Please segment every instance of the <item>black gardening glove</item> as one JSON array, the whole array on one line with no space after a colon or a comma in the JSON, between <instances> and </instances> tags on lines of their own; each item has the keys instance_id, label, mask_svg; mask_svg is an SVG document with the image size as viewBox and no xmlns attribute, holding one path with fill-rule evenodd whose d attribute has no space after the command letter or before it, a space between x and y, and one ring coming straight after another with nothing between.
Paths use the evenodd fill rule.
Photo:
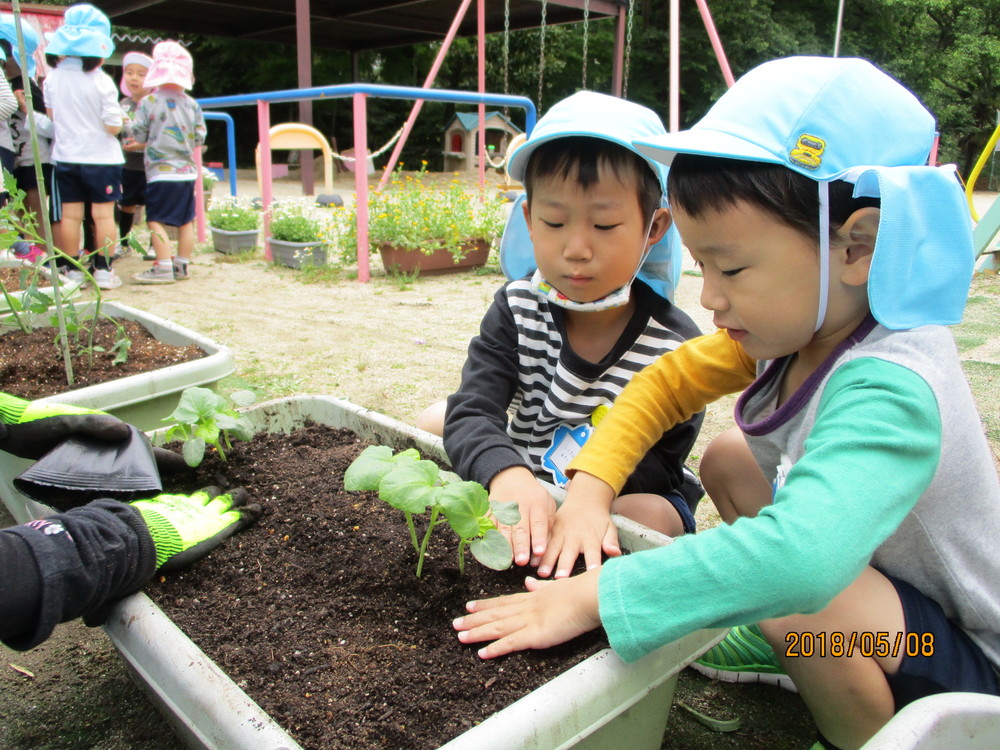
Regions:
<instances>
[{"instance_id":1,"label":"black gardening glove","mask_svg":"<svg viewBox=\"0 0 1000 750\"><path fill-rule=\"evenodd\" d=\"M114 416L96 410L69 405L33 402L0 392L0 450L22 458L37 460L69 436L86 436L112 443L121 442L129 436L129 425ZM160 448L154 448L154 456L160 473L173 473L186 466L182 456Z\"/></svg>"}]
</instances>

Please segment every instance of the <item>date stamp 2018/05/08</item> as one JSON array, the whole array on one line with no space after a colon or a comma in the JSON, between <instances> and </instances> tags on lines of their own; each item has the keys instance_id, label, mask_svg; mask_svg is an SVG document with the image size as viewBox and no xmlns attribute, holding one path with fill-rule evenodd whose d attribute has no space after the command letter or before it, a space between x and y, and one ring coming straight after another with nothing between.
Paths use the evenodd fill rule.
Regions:
<instances>
[{"instance_id":1,"label":"date stamp 2018/05/08","mask_svg":"<svg viewBox=\"0 0 1000 750\"><path fill-rule=\"evenodd\" d=\"M816 632L804 631L800 632L792 631L785 635L786 648L785 657L851 657L857 654L864 657L893 658L903 655L914 657L920 656L929 657L934 655L934 634L929 632L923 633L912 632L904 633L872 632L868 631L856 632L820 631Z\"/></svg>"}]
</instances>

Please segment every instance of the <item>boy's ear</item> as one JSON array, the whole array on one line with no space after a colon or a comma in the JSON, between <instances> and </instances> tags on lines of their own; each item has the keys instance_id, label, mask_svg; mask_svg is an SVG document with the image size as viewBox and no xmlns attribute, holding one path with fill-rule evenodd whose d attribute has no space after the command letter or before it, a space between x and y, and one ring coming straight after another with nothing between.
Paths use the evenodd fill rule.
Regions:
<instances>
[{"instance_id":1,"label":"boy's ear","mask_svg":"<svg viewBox=\"0 0 1000 750\"><path fill-rule=\"evenodd\" d=\"M532 227L531 222L531 218L529 206L529 200L526 199L522 202L521 207L525 221L530 234Z\"/></svg>"},{"instance_id":2,"label":"boy's ear","mask_svg":"<svg viewBox=\"0 0 1000 750\"><path fill-rule=\"evenodd\" d=\"M845 262L841 272L841 280L847 285L858 286L867 283L879 226L880 210L874 207L865 207L853 212L837 233L843 238L844 246Z\"/></svg>"},{"instance_id":3,"label":"boy's ear","mask_svg":"<svg viewBox=\"0 0 1000 750\"><path fill-rule=\"evenodd\" d=\"M654 212L649 239L647 247L651 247L662 239L673 223L672 216L667 208L661 207Z\"/></svg>"}]
</instances>

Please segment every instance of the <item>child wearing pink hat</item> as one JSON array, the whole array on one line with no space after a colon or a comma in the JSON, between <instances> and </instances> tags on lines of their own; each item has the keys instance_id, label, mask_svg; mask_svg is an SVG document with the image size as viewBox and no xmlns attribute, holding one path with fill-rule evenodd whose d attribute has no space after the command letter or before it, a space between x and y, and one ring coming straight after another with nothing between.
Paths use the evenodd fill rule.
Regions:
<instances>
[{"instance_id":1,"label":"child wearing pink hat","mask_svg":"<svg viewBox=\"0 0 1000 750\"><path fill-rule=\"evenodd\" d=\"M119 230L120 242L123 250L129 247L129 235L132 229L137 207L146 205L146 180L144 158L142 152L126 150L122 176L122 198L119 204ZM119 87L123 97L120 102L124 121L121 136L124 146L132 137L132 120L139 103L149 92L144 83L147 73L153 62L151 57L139 51L130 51L123 56L122 65L122 76Z\"/></svg>"},{"instance_id":2,"label":"child wearing pink hat","mask_svg":"<svg viewBox=\"0 0 1000 750\"><path fill-rule=\"evenodd\" d=\"M156 44L144 84L152 92L138 103L132 123L132 138L124 147L129 151L145 151L144 162L147 181L146 201L147 221L156 258L151 269L134 276L142 284L167 284L188 278L188 267L194 245L194 188L198 173L194 158L195 150L205 143L206 127L200 105L184 91L193 87L193 63L190 54L177 42L167 41ZM172 257L172 248L165 226L178 227L177 255Z\"/></svg>"}]
</instances>

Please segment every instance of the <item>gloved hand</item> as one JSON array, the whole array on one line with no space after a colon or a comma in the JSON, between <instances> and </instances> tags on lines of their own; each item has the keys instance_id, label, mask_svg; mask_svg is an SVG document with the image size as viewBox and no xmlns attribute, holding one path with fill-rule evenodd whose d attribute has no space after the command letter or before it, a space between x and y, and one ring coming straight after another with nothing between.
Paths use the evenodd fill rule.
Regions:
<instances>
[{"instance_id":1,"label":"gloved hand","mask_svg":"<svg viewBox=\"0 0 1000 750\"><path fill-rule=\"evenodd\" d=\"M189 496L162 494L150 499L134 501L130 504L139 510L149 530L156 548L158 571L168 572L184 567L206 555L227 538L255 523L261 512L260 505L245 505L249 494L242 488L236 488L223 495L218 487L207 487Z\"/></svg>"},{"instance_id":2,"label":"gloved hand","mask_svg":"<svg viewBox=\"0 0 1000 750\"><path fill-rule=\"evenodd\" d=\"M82 435L112 443L124 441L129 435L129 425L116 417L96 410L63 404L38 403L0 392L0 449L19 457L35 460L40 458L65 439L73 435ZM182 456L162 448L153 448L154 456L161 474L172 473L187 467Z\"/></svg>"}]
</instances>

